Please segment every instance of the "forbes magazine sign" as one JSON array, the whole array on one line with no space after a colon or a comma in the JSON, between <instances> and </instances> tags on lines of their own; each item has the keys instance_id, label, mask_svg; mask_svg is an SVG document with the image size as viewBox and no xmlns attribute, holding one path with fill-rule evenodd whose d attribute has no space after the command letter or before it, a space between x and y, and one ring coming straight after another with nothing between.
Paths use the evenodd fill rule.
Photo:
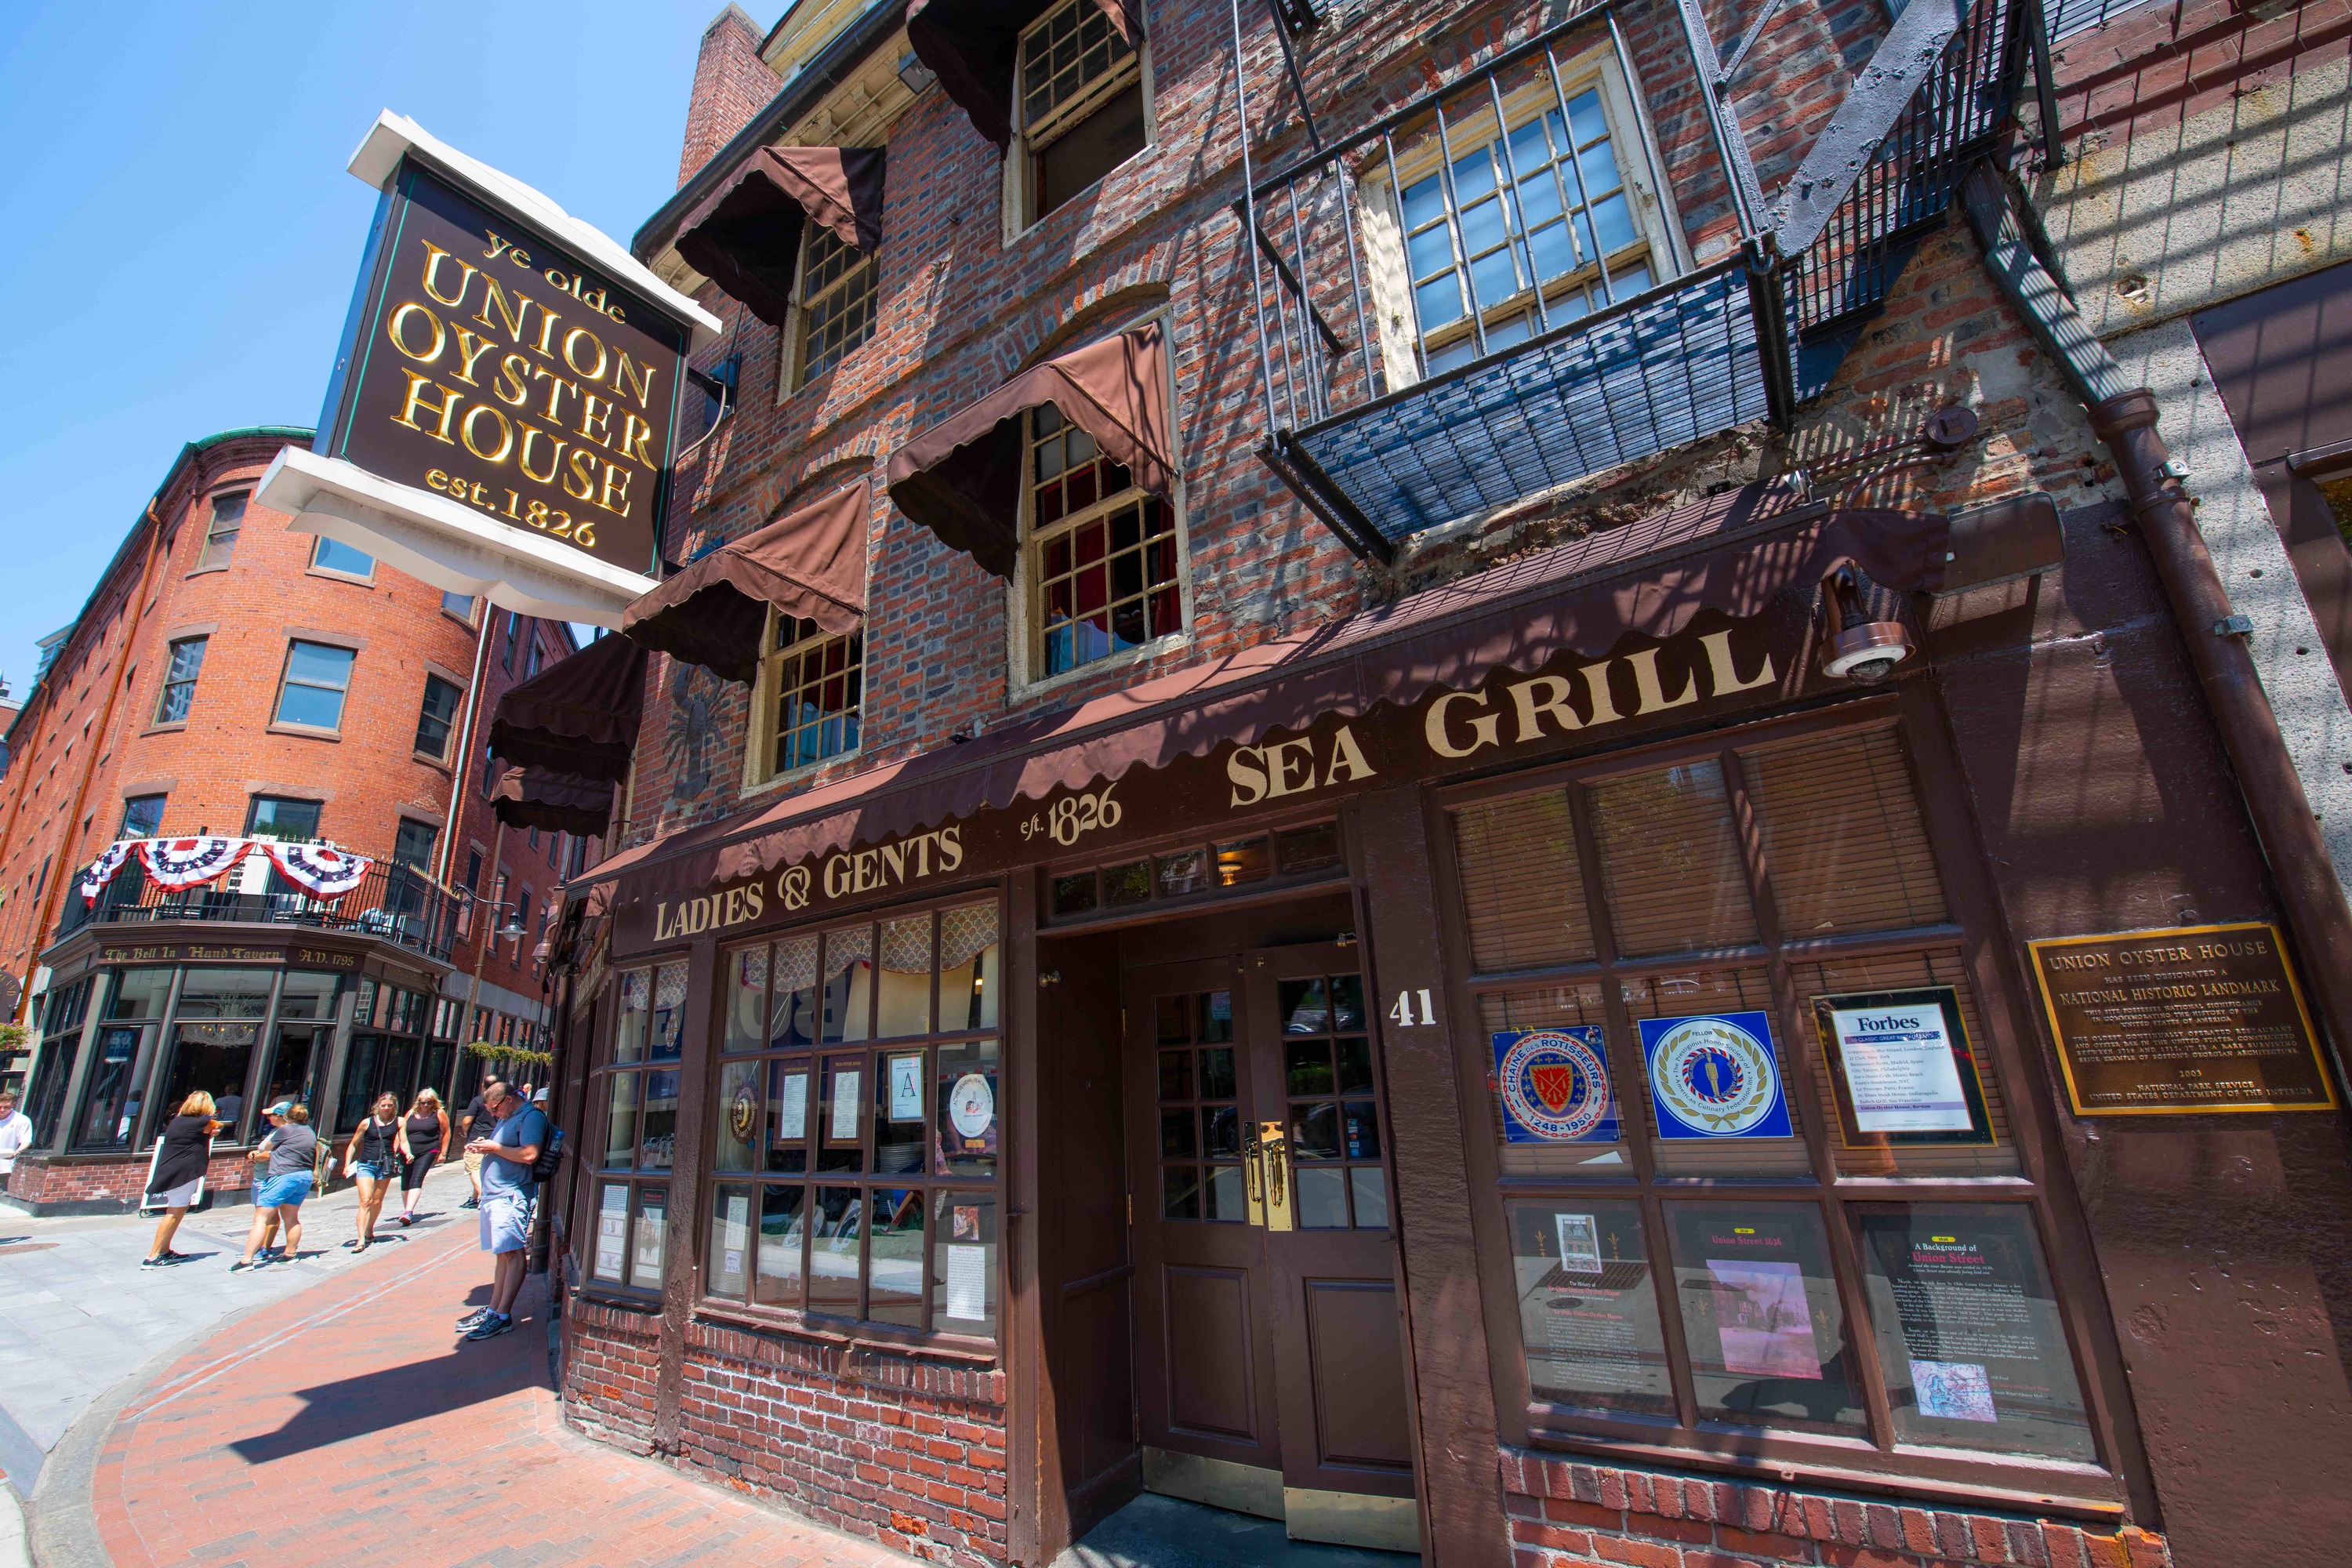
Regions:
<instances>
[{"instance_id":1,"label":"forbes magazine sign","mask_svg":"<svg viewBox=\"0 0 2352 1568\"><path fill-rule=\"evenodd\" d=\"M384 192L315 449L390 480L445 496L488 519L628 572L651 576L657 563L659 522L685 381L688 328L532 226L480 202L409 156Z\"/></svg>"}]
</instances>

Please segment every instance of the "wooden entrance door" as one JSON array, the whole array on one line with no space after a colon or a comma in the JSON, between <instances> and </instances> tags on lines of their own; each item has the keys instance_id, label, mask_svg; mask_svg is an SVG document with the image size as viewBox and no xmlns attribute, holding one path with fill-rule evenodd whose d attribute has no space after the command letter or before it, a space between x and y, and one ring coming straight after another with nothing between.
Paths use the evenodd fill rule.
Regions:
<instances>
[{"instance_id":1,"label":"wooden entrance door","mask_svg":"<svg viewBox=\"0 0 2352 1568\"><path fill-rule=\"evenodd\" d=\"M1149 1487L1286 1520L1293 1536L1411 1549L1416 1542L1405 1361L1391 1258L1385 1123L1362 979L1350 949L1321 942L1129 971L1125 1001L1130 1192L1135 1199L1139 1415Z\"/></svg>"}]
</instances>

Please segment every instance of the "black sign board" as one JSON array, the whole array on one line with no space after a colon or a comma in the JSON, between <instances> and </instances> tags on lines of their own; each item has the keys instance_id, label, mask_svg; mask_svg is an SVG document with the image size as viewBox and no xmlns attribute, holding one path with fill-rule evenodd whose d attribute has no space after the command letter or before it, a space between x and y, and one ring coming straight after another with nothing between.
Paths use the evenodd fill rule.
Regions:
<instances>
[{"instance_id":1,"label":"black sign board","mask_svg":"<svg viewBox=\"0 0 2352 1568\"><path fill-rule=\"evenodd\" d=\"M314 448L392 481L434 492L495 521L627 571L652 575L677 416L685 387L688 329L530 226L483 204L410 156L403 161L382 198Z\"/></svg>"}]
</instances>

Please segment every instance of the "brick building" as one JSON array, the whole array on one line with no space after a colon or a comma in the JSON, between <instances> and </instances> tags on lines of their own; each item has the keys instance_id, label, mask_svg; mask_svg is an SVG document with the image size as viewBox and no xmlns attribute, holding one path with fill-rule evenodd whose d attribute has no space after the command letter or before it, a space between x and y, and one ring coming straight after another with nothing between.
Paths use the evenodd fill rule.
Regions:
<instances>
[{"instance_id":1,"label":"brick building","mask_svg":"<svg viewBox=\"0 0 2352 1568\"><path fill-rule=\"evenodd\" d=\"M556 887L590 860L592 842L509 833L496 870L480 719L467 700L478 675L486 700L573 650L571 627L491 612L484 648L481 605L424 584L348 547L288 531L284 518L251 502L253 486L280 447L311 433L272 427L224 432L184 447L69 627L61 630L6 734L7 767L0 782L0 963L23 984L16 1015L35 1030L26 1106L37 1121L37 1152L17 1163L8 1198L37 1209L132 1203L163 1102L200 1086L232 1107L215 1169L239 1191L258 1106L285 1092L310 1101L320 1130L352 1121L372 1088L471 1089L480 1063L458 1048L472 1040L531 1044L549 1021L536 949ZM184 893L156 886L134 858L89 902L76 879L116 841L210 837L331 845L373 863L361 886L331 901L306 898L260 855ZM470 722L475 761L453 802L453 785ZM479 950L485 931L520 920L524 931Z\"/></svg>"},{"instance_id":2,"label":"brick building","mask_svg":"<svg viewBox=\"0 0 2352 1568\"><path fill-rule=\"evenodd\" d=\"M656 653L614 856L574 885L562 1111L583 1158L559 1196L566 1416L583 1428L940 1563L1046 1563L1144 1489L1282 1521L1292 1536L1413 1550L1442 1563L2327 1563L2341 1555L2347 1427L2342 1225L2352 919L2344 903L2332 562L2288 508L2331 498L2338 453L2310 415L2276 454L2151 335L2194 241L2113 242L2158 208L2136 137L2219 155L2209 115L2282 98L2268 174L2210 207L2228 286L2182 287L2190 311L2316 273L2336 241L2306 189L2344 55L2336 9L2055 8L1441 5L802 5L766 36L732 6L705 34L677 192L633 248L730 329L697 361L726 410L679 468L660 586L623 627ZM2262 253L2237 193L2310 230ZM2094 295L2085 247L2116 248L2113 307Z\"/></svg>"}]
</instances>

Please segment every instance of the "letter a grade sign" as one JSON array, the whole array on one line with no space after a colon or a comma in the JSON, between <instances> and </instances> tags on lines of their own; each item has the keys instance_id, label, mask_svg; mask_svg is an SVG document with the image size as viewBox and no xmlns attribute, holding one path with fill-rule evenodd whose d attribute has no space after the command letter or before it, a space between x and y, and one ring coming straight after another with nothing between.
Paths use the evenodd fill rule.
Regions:
<instances>
[{"instance_id":1,"label":"letter a grade sign","mask_svg":"<svg viewBox=\"0 0 2352 1568\"><path fill-rule=\"evenodd\" d=\"M538 195L434 141L408 122L385 115L352 166L383 190L313 451L288 454L264 482L262 503L309 513L296 526L342 539L455 592L485 592L502 605L614 625L628 601L653 586L668 473L687 409L699 425L701 395L686 384L687 354L719 323L655 278L612 241Z\"/></svg>"}]
</instances>

